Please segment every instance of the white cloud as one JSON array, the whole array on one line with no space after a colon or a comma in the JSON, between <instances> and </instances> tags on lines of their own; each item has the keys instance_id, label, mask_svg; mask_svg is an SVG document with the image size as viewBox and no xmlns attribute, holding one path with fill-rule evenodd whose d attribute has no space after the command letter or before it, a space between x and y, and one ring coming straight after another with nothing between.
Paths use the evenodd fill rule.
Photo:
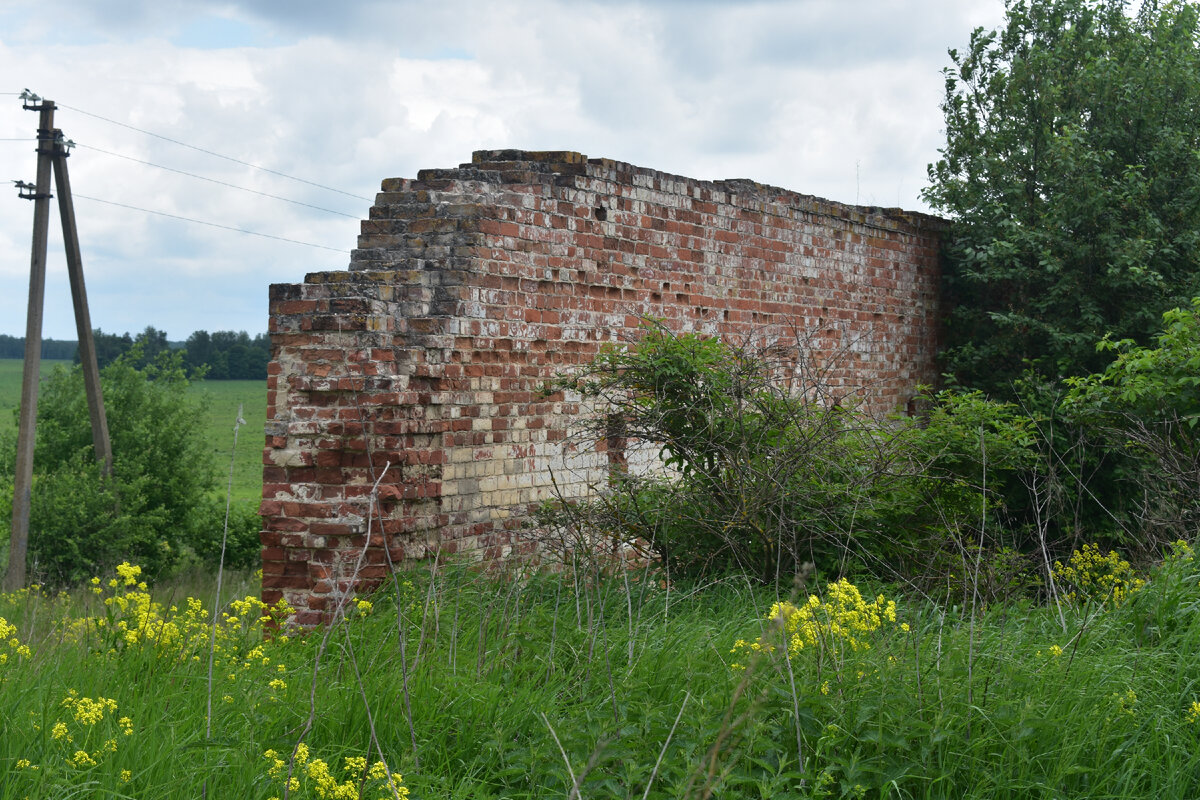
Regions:
<instances>
[{"instance_id":1,"label":"white cloud","mask_svg":"<svg viewBox=\"0 0 1200 800\"><path fill-rule=\"evenodd\" d=\"M13 82L0 90L18 92L26 86L60 103L57 125L84 145L353 215L347 218L222 187L80 147L69 162L76 193L349 251L381 179L466 162L476 148L570 149L700 178L744 177L835 200L919 208L925 170L940 144L940 96L946 47L965 45L971 26L999 24L1002 0L795 0L791 2L709 3L615 0L611 2L383 2L119 0L10 0L0 12L0 72ZM307 271L345 267L349 255L210 228L80 199L76 202L94 325L117 332L153 325L181 339L197 328L265 330L268 282L299 282ZM32 205L15 199L0 220L0 333L23 334ZM45 334L63 339L75 336L54 213ZM32 142L0 142L0 178L33 180ZM0 96L0 138L32 137L37 120L12 97ZM348 197L155 138L89 115L95 115L359 196Z\"/></svg>"}]
</instances>

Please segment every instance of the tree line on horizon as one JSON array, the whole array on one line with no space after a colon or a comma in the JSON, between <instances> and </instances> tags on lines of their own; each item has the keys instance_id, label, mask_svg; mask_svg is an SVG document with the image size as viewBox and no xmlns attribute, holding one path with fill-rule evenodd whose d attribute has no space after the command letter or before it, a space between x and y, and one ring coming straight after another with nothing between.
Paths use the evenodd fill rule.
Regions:
<instances>
[{"instance_id":1,"label":"tree line on horizon","mask_svg":"<svg viewBox=\"0 0 1200 800\"><path fill-rule=\"evenodd\" d=\"M195 331L184 341L169 341L167 332L148 326L137 335L108 333L96 328L94 336L98 365L103 368L139 344L141 353L138 363L143 366L154 362L162 351L181 350L183 364L190 378L203 377L210 380L265 380L270 356L270 341L266 334L249 335L246 331ZM46 339L42 343L41 358L79 361L78 341ZM24 357L25 338L0 334L0 358L19 359Z\"/></svg>"}]
</instances>

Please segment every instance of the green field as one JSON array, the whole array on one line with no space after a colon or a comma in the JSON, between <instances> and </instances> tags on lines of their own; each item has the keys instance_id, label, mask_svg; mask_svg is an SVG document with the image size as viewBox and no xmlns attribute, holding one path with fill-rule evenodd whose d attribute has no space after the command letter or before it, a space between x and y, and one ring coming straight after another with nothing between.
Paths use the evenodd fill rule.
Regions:
<instances>
[{"instance_id":1,"label":"green field","mask_svg":"<svg viewBox=\"0 0 1200 800\"><path fill-rule=\"evenodd\" d=\"M23 361L18 359L0 359L0 427L17 425L14 413L20 402L21 388L23 377ZM56 366L68 366L72 362L52 360L42 360L40 373L44 376Z\"/></svg>"},{"instance_id":2,"label":"green field","mask_svg":"<svg viewBox=\"0 0 1200 800\"><path fill-rule=\"evenodd\" d=\"M231 380L227 381L203 381L192 384L188 391L200 400L203 414L203 430L220 477L218 491L224 496L229 476L230 460L234 444L233 431L238 409L241 403L246 424L239 430L233 474L233 499L241 501L254 501L261 496L261 459L266 409L266 381ZM15 410L20 400L23 361L14 359L0 359L0 429L16 426ZM69 361L42 361L42 375L57 366L69 366Z\"/></svg>"},{"instance_id":3,"label":"green field","mask_svg":"<svg viewBox=\"0 0 1200 800\"><path fill-rule=\"evenodd\" d=\"M262 479L262 454L266 416L266 381L229 380L225 381L203 381L191 385L189 391L200 397L203 404L205 437L217 465L220 478L219 490L223 496L229 477L230 460L234 445L234 427L240 403L242 410L242 418L247 422L239 429L233 472L233 499L238 500L256 500L261 497Z\"/></svg>"}]
</instances>

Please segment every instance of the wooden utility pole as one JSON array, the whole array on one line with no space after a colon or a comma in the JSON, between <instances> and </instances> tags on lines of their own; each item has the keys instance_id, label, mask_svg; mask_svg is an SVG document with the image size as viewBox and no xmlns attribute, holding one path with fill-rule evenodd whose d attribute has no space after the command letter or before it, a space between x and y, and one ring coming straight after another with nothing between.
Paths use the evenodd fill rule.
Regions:
<instances>
[{"instance_id":1,"label":"wooden utility pole","mask_svg":"<svg viewBox=\"0 0 1200 800\"><path fill-rule=\"evenodd\" d=\"M45 281L51 170L55 148L54 133L54 103L44 99L36 109L40 111L38 134L38 168L34 194L30 197L35 203L30 280L17 453L14 477L13 517L7 568L3 583L3 591L14 591L24 586L26 578L26 564L32 480Z\"/></svg>"},{"instance_id":2,"label":"wooden utility pole","mask_svg":"<svg viewBox=\"0 0 1200 800\"><path fill-rule=\"evenodd\" d=\"M66 162L70 144L54 126L55 104L25 91L25 109L39 111L37 180L32 193L20 195L35 202L34 224L17 457L14 476L13 514L8 562L2 585L3 591L15 591L25 585L41 352L50 190L50 172L54 171L79 343L79 353L84 376L95 452L105 479L111 476L113 458L105 413L82 268L82 261ZM30 186L17 182L23 192Z\"/></svg>"},{"instance_id":3,"label":"wooden utility pole","mask_svg":"<svg viewBox=\"0 0 1200 800\"><path fill-rule=\"evenodd\" d=\"M112 453L102 393L82 267L81 254L67 168L68 148L61 131L55 130L54 151L54 172L77 330L79 355L85 382L95 455L101 466L103 475L106 479L111 476Z\"/></svg>"}]
</instances>

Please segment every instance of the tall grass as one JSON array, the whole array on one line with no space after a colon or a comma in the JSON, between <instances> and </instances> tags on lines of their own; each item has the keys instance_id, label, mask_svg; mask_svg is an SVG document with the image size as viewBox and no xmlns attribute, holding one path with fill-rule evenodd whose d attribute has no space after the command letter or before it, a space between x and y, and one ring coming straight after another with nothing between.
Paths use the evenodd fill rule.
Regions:
<instances>
[{"instance_id":1,"label":"tall grass","mask_svg":"<svg viewBox=\"0 0 1200 800\"><path fill-rule=\"evenodd\" d=\"M153 634L204 620L173 592L177 612L148 617L132 642L107 597L139 595L136 584L59 597L29 591L0 599L0 615L12 622L28 657L2 643L8 662L0 666L0 798L92 796L158 798L198 796L206 781L210 797L283 798L268 750L285 763L302 736L309 753L338 773L346 756L385 761L415 798L980 797L1193 797L1200 792L1200 604L1200 569L1191 557L1179 557L1118 606L1102 599L1066 607L1066 633L1054 609L1021 603L977 609L972 637L970 610L881 589L896 604L896 619L862 635L857 650L829 632L793 652L769 612L775 598L734 579L705 586L669 585L646 573L612 574L578 568L550 574L484 573L458 561L413 567L368 602L349 601L346 618L329 630L264 636L257 609L225 602L214 671L212 736L204 739L208 634L193 641ZM112 699L117 708L90 727L74 720L71 690L79 697ZM322 796L304 764L294 763L295 797ZM96 753L109 738L116 743L89 767L69 763L76 748ZM52 736L56 722L66 722L73 743ZM401 680L406 670L411 701L411 732ZM374 785L367 797L391 796Z\"/></svg>"}]
</instances>

